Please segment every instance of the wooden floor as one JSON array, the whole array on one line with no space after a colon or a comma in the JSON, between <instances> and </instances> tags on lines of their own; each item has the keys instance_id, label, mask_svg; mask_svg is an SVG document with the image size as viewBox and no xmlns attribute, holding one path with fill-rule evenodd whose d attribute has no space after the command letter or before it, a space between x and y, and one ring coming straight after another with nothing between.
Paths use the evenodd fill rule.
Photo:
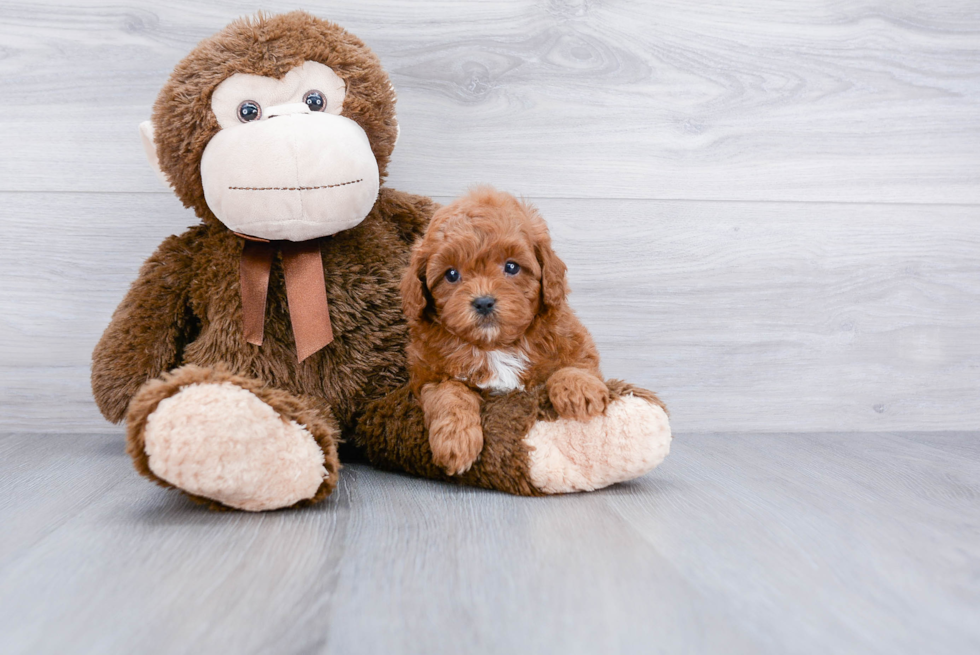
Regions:
<instances>
[{"instance_id":1,"label":"wooden floor","mask_svg":"<svg viewBox=\"0 0 980 655\"><path fill-rule=\"evenodd\" d=\"M316 508L259 515L211 512L135 476L118 436L8 435L0 438L0 648L2 653L498 653L980 653L980 433L832 434L714 434L678 436L664 465L642 479L593 494L527 499L382 473L362 465L348 466L336 494Z\"/></svg>"}]
</instances>

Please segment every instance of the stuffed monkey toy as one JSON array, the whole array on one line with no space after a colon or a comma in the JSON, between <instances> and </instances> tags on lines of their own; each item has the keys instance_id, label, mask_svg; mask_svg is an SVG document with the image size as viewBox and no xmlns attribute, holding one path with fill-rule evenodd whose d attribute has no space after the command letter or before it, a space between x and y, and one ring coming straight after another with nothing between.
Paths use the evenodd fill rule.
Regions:
<instances>
[{"instance_id":1,"label":"stuffed monkey toy","mask_svg":"<svg viewBox=\"0 0 980 655\"><path fill-rule=\"evenodd\" d=\"M165 240L144 264L93 353L92 383L95 399L106 419L127 424L127 449L141 475L216 507L258 511L315 503L329 495L339 480L338 442L348 440L377 466L524 495L537 495L595 489L646 473L666 456L671 434L663 407L652 393L610 380L611 401L605 414L583 424L559 419L540 388L487 399L482 416L486 445L475 465L463 475L449 476L433 464L419 405L406 387L406 327L398 288L412 244L423 232L436 207L430 199L383 187L387 166L398 135L393 87L376 57L361 41L338 26L302 12L240 19L196 47L175 69L154 105L152 119L139 127L149 159L180 200L197 214L201 223Z\"/></svg>"}]
</instances>

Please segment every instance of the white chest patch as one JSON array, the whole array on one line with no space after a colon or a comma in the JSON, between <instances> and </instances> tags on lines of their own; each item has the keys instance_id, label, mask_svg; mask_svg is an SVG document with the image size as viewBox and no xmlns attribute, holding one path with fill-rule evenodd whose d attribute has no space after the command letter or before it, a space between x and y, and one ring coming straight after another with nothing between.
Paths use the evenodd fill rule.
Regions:
<instances>
[{"instance_id":1,"label":"white chest patch","mask_svg":"<svg viewBox=\"0 0 980 655\"><path fill-rule=\"evenodd\" d=\"M520 351L511 351L495 350L486 353L487 365L492 374L491 378L485 382L476 386L482 389L488 389L494 393L506 393L518 389L523 390L524 386L521 382L521 376L529 363L526 355Z\"/></svg>"}]
</instances>

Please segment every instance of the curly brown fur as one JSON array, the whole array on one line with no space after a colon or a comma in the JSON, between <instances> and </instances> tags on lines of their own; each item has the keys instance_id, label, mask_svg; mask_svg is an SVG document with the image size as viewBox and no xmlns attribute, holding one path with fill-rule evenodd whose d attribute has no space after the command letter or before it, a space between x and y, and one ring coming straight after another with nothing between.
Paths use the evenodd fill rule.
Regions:
<instances>
[{"instance_id":1,"label":"curly brown fur","mask_svg":"<svg viewBox=\"0 0 980 655\"><path fill-rule=\"evenodd\" d=\"M509 357L513 368L522 366L518 380L512 371L502 391L545 384L561 416L584 421L605 411L609 396L601 376L598 353L589 334L568 305L564 263L554 253L546 225L533 207L491 187L481 187L436 212L424 238L413 247L412 260L402 282L403 307L411 325L408 355L411 388L422 401L436 462L451 472L464 471L475 458L483 439L466 425L477 421L478 405L461 391L463 381L474 389L501 386L501 357ZM438 394L440 401L432 400L440 388L452 391ZM491 302L493 307L480 309L479 302ZM458 381L448 388L447 381Z\"/></svg>"}]
</instances>

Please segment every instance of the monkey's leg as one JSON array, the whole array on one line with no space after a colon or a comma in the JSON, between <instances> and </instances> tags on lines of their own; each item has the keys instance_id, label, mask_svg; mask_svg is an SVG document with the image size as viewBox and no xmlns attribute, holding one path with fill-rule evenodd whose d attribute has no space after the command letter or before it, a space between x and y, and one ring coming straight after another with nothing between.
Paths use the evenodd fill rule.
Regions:
<instances>
[{"instance_id":1,"label":"monkey's leg","mask_svg":"<svg viewBox=\"0 0 980 655\"><path fill-rule=\"evenodd\" d=\"M259 381L222 371L186 365L145 384L130 403L127 418L127 449L140 473L165 486L178 488L196 499L211 502L213 506L259 511L317 502L331 493L338 480L339 463L335 446L340 432L330 411L309 398L300 398L282 390L268 387Z\"/></svg>"},{"instance_id":2,"label":"monkey's leg","mask_svg":"<svg viewBox=\"0 0 980 655\"><path fill-rule=\"evenodd\" d=\"M539 419L524 438L524 444L530 448L528 474L533 485L545 493L564 493L594 490L639 477L659 465L668 454L672 436L665 407L654 393L617 380L608 380L609 400L604 413L584 421L556 417L556 410L542 399Z\"/></svg>"},{"instance_id":3,"label":"monkey's leg","mask_svg":"<svg viewBox=\"0 0 980 655\"><path fill-rule=\"evenodd\" d=\"M656 467L668 453L671 439L670 427L663 406L654 394L619 381L609 380L610 401L603 414L584 422L559 418L544 387L533 392L485 397L482 418L484 446L479 458L468 472L450 478L433 461L421 408L406 387L369 406L359 423L354 438L372 463L379 467L522 495L541 495L593 490L638 477Z\"/></svg>"}]
</instances>

